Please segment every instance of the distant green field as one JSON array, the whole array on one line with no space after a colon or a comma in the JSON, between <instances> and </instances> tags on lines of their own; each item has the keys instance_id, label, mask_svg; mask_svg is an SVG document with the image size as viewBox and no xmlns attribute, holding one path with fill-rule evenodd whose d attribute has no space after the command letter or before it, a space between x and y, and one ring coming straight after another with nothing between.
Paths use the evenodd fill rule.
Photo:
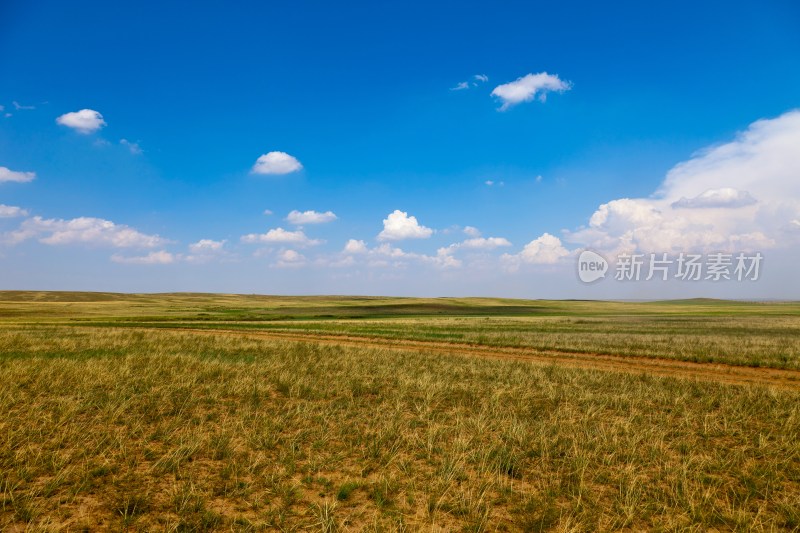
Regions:
<instances>
[{"instance_id":1,"label":"distant green field","mask_svg":"<svg viewBox=\"0 0 800 533\"><path fill-rule=\"evenodd\" d=\"M244 295L166 294L130 295L107 293L0 292L0 326L56 325L138 327L178 327L289 331L402 339L428 340L557 351L663 358L687 361L800 369L800 302L739 302L712 300L641 302L564 301L465 298L297 297Z\"/></svg>"},{"instance_id":2,"label":"distant green field","mask_svg":"<svg viewBox=\"0 0 800 533\"><path fill-rule=\"evenodd\" d=\"M800 316L800 302L749 302L703 299L644 302L589 301L579 300L527 300L492 298L415 298L348 296L292 296L232 295L192 293L133 294L111 293L26 291L0 291L0 302L3 317L11 317L37 319L105 317L148 317L202 320L254 320L276 318L342 317L367 318L405 316L564 316L642 315L737 316L759 315Z\"/></svg>"}]
</instances>

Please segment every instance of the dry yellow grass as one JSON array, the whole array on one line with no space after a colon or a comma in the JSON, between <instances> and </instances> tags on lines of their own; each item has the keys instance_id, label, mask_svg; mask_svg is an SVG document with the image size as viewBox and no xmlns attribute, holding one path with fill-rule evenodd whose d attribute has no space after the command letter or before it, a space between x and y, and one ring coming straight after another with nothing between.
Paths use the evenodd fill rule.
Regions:
<instances>
[{"instance_id":1,"label":"dry yellow grass","mask_svg":"<svg viewBox=\"0 0 800 533\"><path fill-rule=\"evenodd\" d=\"M0 421L0 526L4 530L322 530L592 531L597 530L790 530L800 527L800 394L761 387L741 387L426 353L192 334L185 332L59 326L9 327L0 332L0 407L5 415Z\"/></svg>"}]
</instances>

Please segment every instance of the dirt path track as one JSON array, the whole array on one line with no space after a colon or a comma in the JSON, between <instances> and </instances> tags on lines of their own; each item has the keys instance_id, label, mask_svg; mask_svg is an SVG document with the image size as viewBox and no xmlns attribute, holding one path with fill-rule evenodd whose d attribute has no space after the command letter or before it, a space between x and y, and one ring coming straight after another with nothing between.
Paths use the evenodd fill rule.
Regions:
<instances>
[{"instance_id":1,"label":"dirt path track","mask_svg":"<svg viewBox=\"0 0 800 533\"><path fill-rule=\"evenodd\" d=\"M483 357L498 359L526 361L542 364L551 364L586 369L656 375L740 385L756 385L771 386L785 389L800 390L800 371L795 370L747 367L713 363L697 363L666 359L586 353L575 353L527 348L497 347L461 343L409 340L327 334L311 334L290 332L229 330L181 328L168 328L169 331L178 331L201 335L224 336L234 336L272 340L382 349L398 351L430 352L454 355Z\"/></svg>"}]
</instances>

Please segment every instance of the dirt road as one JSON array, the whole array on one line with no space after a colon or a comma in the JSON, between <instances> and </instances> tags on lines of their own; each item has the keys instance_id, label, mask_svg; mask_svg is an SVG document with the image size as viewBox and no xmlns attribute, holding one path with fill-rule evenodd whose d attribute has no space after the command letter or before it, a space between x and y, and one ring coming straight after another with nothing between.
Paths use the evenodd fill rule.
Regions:
<instances>
[{"instance_id":1,"label":"dirt road","mask_svg":"<svg viewBox=\"0 0 800 533\"><path fill-rule=\"evenodd\" d=\"M169 328L170 331L188 332L199 335L233 336L271 340L382 349L387 350L421 352L524 361L540 364L550 364L585 369L665 376L740 385L756 385L771 386L785 389L800 390L800 371L795 370L749 367L712 363L696 363L666 359L587 353L576 353L525 348L493 347L461 343L409 340L326 334L309 334L292 332L195 329L189 328Z\"/></svg>"}]
</instances>

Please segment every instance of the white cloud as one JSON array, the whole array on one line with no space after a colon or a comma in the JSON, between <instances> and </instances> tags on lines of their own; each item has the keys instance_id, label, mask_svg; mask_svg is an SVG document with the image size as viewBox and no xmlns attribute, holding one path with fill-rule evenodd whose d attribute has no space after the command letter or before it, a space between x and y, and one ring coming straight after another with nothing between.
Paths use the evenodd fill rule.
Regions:
<instances>
[{"instance_id":1,"label":"white cloud","mask_svg":"<svg viewBox=\"0 0 800 533\"><path fill-rule=\"evenodd\" d=\"M303 167L299 160L285 152L277 151L273 151L262 155L258 158L255 164L252 168L252 172L256 174L273 175L280 175L300 171Z\"/></svg>"},{"instance_id":2,"label":"white cloud","mask_svg":"<svg viewBox=\"0 0 800 533\"><path fill-rule=\"evenodd\" d=\"M13 171L6 167L0 166L0 182L21 182L19 183L29 182L35 179L36 175L34 172L29 172Z\"/></svg>"},{"instance_id":3,"label":"white cloud","mask_svg":"<svg viewBox=\"0 0 800 533\"><path fill-rule=\"evenodd\" d=\"M429 266L439 269L457 268L462 266L462 262L451 254L455 251L452 247L440 248L435 255L430 255L405 251L389 243L383 243L370 249L363 240L350 239L343 248L342 252L330 257L320 257L313 262L319 266L339 268L346 267L359 267L405 269L412 265Z\"/></svg>"},{"instance_id":4,"label":"white cloud","mask_svg":"<svg viewBox=\"0 0 800 533\"><path fill-rule=\"evenodd\" d=\"M127 147L131 154L138 155L143 153L143 151L138 143L129 141L124 138L120 140L120 145Z\"/></svg>"},{"instance_id":5,"label":"white cloud","mask_svg":"<svg viewBox=\"0 0 800 533\"><path fill-rule=\"evenodd\" d=\"M800 111L793 110L776 118L756 121L732 141L702 151L670 170L661 186L651 198L618 199L602 204L589 220L589 225L567 233L568 241L613 253L638 250L643 252L718 251L748 251L797 246L799 238L786 232L791 222L800 216L800 129Z\"/></svg>"},{"instance_id":6,"label":"white cloud","mask_svg":"<svg viewBox=\"0 0 800 533\"><path fill-rule=\"evenodd\" d=\"M481 74L476 74L471 77L470 81L464 81L460 82L454 87L449 90L453 91L457 91L466 90L472 87L476 87L482 83L488 82L488 76Z\"/></svg>"},{"instance_id":7,"label":"white cloud","mask_svg":"<svg viewBox=\"0 0 800 533\"><path fill-rule=\"evenodd\" d=\"M742 207L756 203L756 200L746 191L742 191L729 187L724 187L719 189L710 189L693 198L689 198L683 197L672 203L672 207L683 208L731 208Z\"/></svg>"},{"instance_id":8,"label":"white cloud","mask_svg":"<svg viewBox=\"0 0 800 533\"><path fill-rule=\"evenodd\" d=\"M278 261L273 266L284 268L299 267L305 265L306 259L303 255L296 251L291 249L287 249L278 254Z\"/></svg>"},{"instance_id":9,"label":"white cloud","mask_svg":"<svg viewBox=\"0 0 800 533\"><path fill-rule=\"evenodd\" d=\"M263 212L264 215L269 216L273 214L273 211L269 209L265 209Z\"/></svg>"},{"instance_id":10,"label":"white cloud","mask_svg":"<svg viewBox=\"0 0 800 533\"><path fill-rule=\"evenodd\" d=\"M337 216L331 211L329 211L322 213L311 210L303 212L292 210L285 219L289 222L294 225L314 224L327 223L336 220Z\"/></svg>"},{"instance_id":11,"label":"white cloud","mask_svg":"<svg viewBox=\"0 0 800 533\"><path fill-rule=\"evenodd\" d=\"M463 228L464 235L465 234L470 237L479 237L481 236L481 232L476 228L471 226L467 226Z\"/></svg>"},{"instance_id":12,"label":"white cloud","mask_svg":"<svg viewBox=\"0 0 800 533\"><path fill-rule=\"evenodd\" d=\"M642 226L659 218L660 214L658 210L652 205L627 198L623 198L606 203L601 205L598 209L591 217L589 222L591 227L597 228L604 227L612 229L619 227L625 228L630 224Z\"/></svg>"},{"instance_id":13,"label":"white cloud","mask_svg":"<svg viewBox=\"0 0 800 533\"><path fill-rule=\"evenodd\" d=\"M279 258L284 261L295 262L303 260L303 255L294 250L288 249L279 254Z\"/></svg>"},{"instance_id":14,"label":"white cloud","mask_svg":"<svg viewBox=\"0 0 800 533\"><path fill-rule=\"evenodd\" d=\"M398 247L393 246L388 243L384 243L368 251L370 259L368 265L374 267L388 267L392 266L401 268L406 266L408 262L414 262L431 265L440 268L455 268L461 266L461 261L452 257L451 250L444 248L439 249L436 256L432 256L410 252L406 252Z\"/></svg>"},{"instance_id":15,"label":"white cloud","mask_svg":"<svg viewBox=\"0 0 800 533\"><path fill-rule=\"evenodd\" d=\"M79 111L67 113L58 117L55 121L59 124L74 129L80 133L84 134L88 134L98 130L107 124L99 112L89 109L83 109Z\"/></svg>"},{"instance_id":16,"label":"white cloud","mask_svg":"<svg viewBox=\"0 0 800 533\"><path fill-rule=\"evenodd\" d=\"M419 224L415 216L410 216L405 212L396 210L387 216L383 221L384 228L378 236L378 240L384 241L389 240L415 239L426 238L432 236L433 230Z\"/></svg>"},{"instance_id":17,"label":"white cloud","mask_svg":"<svg viewBox=\"0 0 800 533\"><path fill-rule=\"evenodd\" d=\"M465 240L459 243L454 243L446 247L438 249L437 255L434 259L434 263L442 267L460 267L463 263L459 260L454 258L452 255L461 250L465 250L469 252L484 252L488 252L497 248L511 246L511 243L506 239L502 237L490 237L486 238L480 237L474 237ZM474 230L475 228L467 227Z\"/></svg>"},{"instance_id":18,"label":"white cloud","mask_svg":"<svg viewBox=\"0 0 800 533\"><path fill-rule=\"evenodd\" d=\"M175 258L190 263L206 263L214 260L223 259L230 259L231 255L224 248L227 241L223 240L202 239L194 243L189 244L188 248L190 253L185 255L179 255Z\"/></svg>"},{"instance_id":19,"label":"white cloud","mask_svg":"<svg viewBox=\"0 0 800 533\"><path fill-rule=\"evenodd\" d=\"M511 243L506 239L502 237L489 237L487 238L477 237L468 239L456 245L460 248L479 250L490 250L502 247L511 246Z\"/></svg>"},{"instance_id":20,"label":"white cloud","mask_svg":"<svg viewBox=\"0 0 800 533\"><path fill-rule=\"evenodd\" d=\"M505 262L515 268L520 262L531 264L553 264L558 262L570 253L562 244L560 239L548 233L544 233L539 237L528 243L519 254L514 255L508 254L504 254L502 258Z\"/></svg>"},{"instance_id":21,"label":"white cloud","mask_svg":"<svg viewBox=\"0 0 800 533\"><path fill-rule=\"evenodd\" d=\"M42 243L52 245L84 244L98 246L107 246L119 248L151 248L163 245L168 241L156 235L147 235L125 225L116 224L110 221L98 218L82 217L68 220L58 219L46 219L36 216L23 221L18 230L7 233L3 240L8 243L15 244L29 239L36 238Z\"/></svg>"},{"instance_id":22,"label":"white cloud","mask_svg":"<svg viewBox=\"0 0 800 533\"><path fill-rule=\"evenodd\" d=\"M537 97L543 102L546 100L546 96L548 92L563 92L568 90L572 87L570 82L561 80L557 75L552 75L545 72L534 74L528 74L512 82L499 85L493 89L491 94L497 98L501 103L500 111L503 111L517 104L530 101Z\"/></svg>"},{"instance_id":23,"label":"white cloud","mask_svg":"<svg viewBox=\"0 0 800 533\"><path fill-rule=\"evenodd\" d=\"M192 253L201 254L206 254L220 252L225 244L226 240L217 241L209 239L202 239L189 245L189 249Z\"/></svg>"},{"instance_id":24,"label":"white cloud","mask_svg":"<svg viewBox=\"0 0 800 533\"><path fill-rule=\"evenodd\" d=\"M0 204L0 218L11 218L23 216L27 216L28 211L19 207Z\"/></svg>"},{"instance_id":25,"label":"white cloud","mask_svg":"<svg viewBox=\"0 0 800 533\"><path fill-rule=\"evenodd\" d=\"M25 105L19 104L17 101L13 101L12 103L15 109L18 110L32 110L36 109L36 107L32 105Z\"/></svg>"},{"instance_id":26,"label":"white cloud","mask_svg":"<svg viewBox=\"0 0 800 533\"><path fill-rule=\"evenodd\" d=\"M216 241L211 239L202 239L194 243L188 245L189 254L179 254L175 255L175 261L180 260L189 263L195 263L199 264L206 263L216 260L223 259L230 259L230 254L224 248L227 241L225 240Z\"/></svg>"},{"instance_id":27,"label":"white cloud","mask_svg":"<svg viewBox=\"0 0 800 533\"><path fill-rule=\"evenodd\" d=\"M161 250L163 251L155 251L143 256L124 256L117 254L111 255L111 260L116 263L127 264L154 265L152 264L171 264L177 261L179 257L169 252Z\"/></svg>"},{"instance_id":28,"label":"white cloud","mask_svg":"<svg viewBox=\"0 0 800 533\"><path fill-rule=\"evenodd\" d=\"M249 234L241 237L241 241L245 243L283 244L294 244L302 246L313 246L321 243L322 241L308 238L303 231L299 230L295 231L289 231L279 227L275 229L270 229L266 234Z\"/></svg>"},{"instance_id":29,"label":"white cloud","mask_svg":"<svg viewBox=\"0 0 800 533\"><path fill-rule=\"evenodd\" d=\"M495 185L500 186L504 186L504 182L502 181L496 182L492 180L487 180L483 183L487 186L491 187Z\"/></svg>"},{"instance_id":30,"label":"white cloud","mask_svg":"<svg viewBox=\"0 0 800 533\"><path fill-rule=\"evenodd\" d=\"M395 247L388 243L384 243L370 250L370 254L392 258L401 258L408 257L411 255L405 252L401 249L399 247Z\"/></svg>"},{"instance_id":31,"label":"white cloud","mask_svg":"<svg viewBox=\"0 0 800 533\"><path fill-rule=\"evenodd\" d=\"M449 269L450 268L460 268L463 264L461 260L457 259L452 256L452 250L445 248L441 248L437 250L437 256L429 258L425 256L426 260L430 262L435 266L439 268Z\"/></svg>"},{"instance_id":32,"label":"white cloud","mask_svg":"<svg viewBox=\"0 0 800 533\"><path fill-rule=\"evenodd\" d=\"M366 244L363 240L349 239L344 247L343 252L349 254L362 254L367 252L367 248Z\"/></svg>"},{"instance_id":33,"label":"white cloud","mask_svg":"<svg viewBox=\"0 0 800 533\"><path fill-rule=\"evenodd\" d=\"M389 243L383 243L370 249L363 240L350 239L344 247L341 253L329 258L320 258L315 261L317 265L336 268L365 266L371 268L387 268L404 269L413 264L430 266L442 269L461 267L461 261L452 256L452 250L445 248L440 248L435 256L405 251Z\"/></svg>"}]
</instances>

